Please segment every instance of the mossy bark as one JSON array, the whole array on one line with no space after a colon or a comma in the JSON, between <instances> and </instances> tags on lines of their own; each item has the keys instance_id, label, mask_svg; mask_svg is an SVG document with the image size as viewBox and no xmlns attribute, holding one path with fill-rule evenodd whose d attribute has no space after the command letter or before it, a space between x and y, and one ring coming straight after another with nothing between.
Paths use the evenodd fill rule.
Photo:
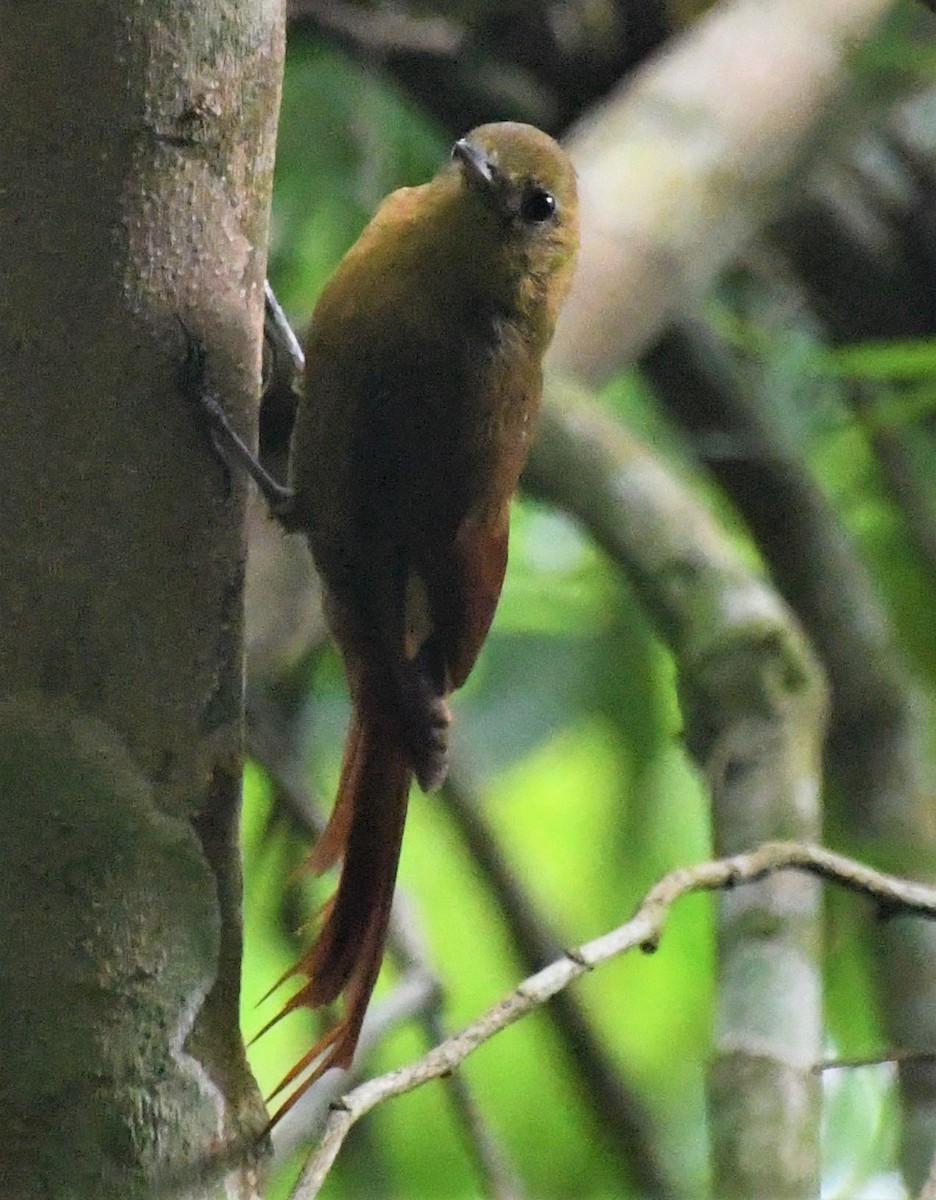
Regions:
<instances>
[{"instance_id":1,"label":"mossy bark","mask_svg":"<svg viewBox=\"0 0 936 1200\"><path fill-rule=\"evenodd\" d=\"M245 1061L237 1023L240 934L236 836L242 709L243 486L217 464L178 381L190 330L206 345L211 378L243 427L257 395L268 216L283 47L281 0L208 0L194 8L178 0L32 5L0 0L4 78L0 144L0 395L2 399L0 558L0 891L0 1113L0 1196L146 1196L171 1185L176 1195L255 1195L255 1141L265 1115Z\"/></svg>"}]
</instances>

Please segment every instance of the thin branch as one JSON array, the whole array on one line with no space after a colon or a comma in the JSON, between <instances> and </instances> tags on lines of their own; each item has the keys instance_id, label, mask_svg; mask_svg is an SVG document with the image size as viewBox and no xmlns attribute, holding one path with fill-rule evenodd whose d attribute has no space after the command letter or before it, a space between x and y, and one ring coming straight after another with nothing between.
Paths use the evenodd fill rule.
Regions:
<instances>
[{"instance_id":1,"label":"thin branch","mask_svg":"<svg viewBox=\"0 0 936 1200\"><path fill-rule=\"evenodd\" d=\"M802 870L874 900L882 917L903 913L936 918L936 888L882 873L859 862L817 846L795 843L768 843L751 852L675 870L662 878L647 894L635 915L628 922L566 954L522 983L463 1030L414 1063L365 1082L339 1100L328 1119L320 1142L307 1162L290 1200L311 1200L317 1196L352 1126L384 1100L409 1092L431 1080L449 1075L477 1048L539 1006L587 972L634 947L650 953L658 947L671 908L682 897L695 892L728 889L758 881L780 870Z\"/></svg>"}]
</instances>

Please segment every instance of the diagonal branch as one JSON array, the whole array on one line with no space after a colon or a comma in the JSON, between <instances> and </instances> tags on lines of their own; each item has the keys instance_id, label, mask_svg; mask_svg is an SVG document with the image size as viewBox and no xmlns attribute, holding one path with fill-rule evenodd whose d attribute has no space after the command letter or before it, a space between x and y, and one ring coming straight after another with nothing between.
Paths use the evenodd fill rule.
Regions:
<instances>
[{"instance_id":1,"label":"diagonal branch","mask_svg":"<svg viewBox=\"0 0 936 1200\"><path fill-rule=\"evenodd\" d=\"M527 979L458 1034L444 1042L416 1062L363 1083L336 1103L326 1124L321 1141L308 1160L290 1200L312 1200L318 1193L349 1131L358 1120L384 1101L454 1072L473 1051L594 968L635 947L652 953L660 942L670 910L682 896L702 891L726 890L757 882L784 869L803 871L875 900L882 918L901 913L936 918L936 889L877 871L857 861L816 846L798 843L765 843L755 851L679 869L667 874L649 891L634 916L623 925L571 951Z\"/></svg>"}]
</instances>

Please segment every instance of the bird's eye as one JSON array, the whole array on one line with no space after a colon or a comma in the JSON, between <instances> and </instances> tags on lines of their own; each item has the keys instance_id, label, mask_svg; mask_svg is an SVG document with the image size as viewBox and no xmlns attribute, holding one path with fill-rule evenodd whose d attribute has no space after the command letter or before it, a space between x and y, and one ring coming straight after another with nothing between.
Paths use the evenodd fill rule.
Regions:
<instances>
[{"instance_id":1,"label":"bird's eye","mask_svg":"<svg viewBox=\"0 0 936 1200\"><path fill-rule=\"evenodd\" d=\"M557 207L555 198L549 191L539 188L533 188L526 193L521 201L520 212L522 219L528 222L538 224L550 220L554 215Z\"/></svg>"}]
</instances>

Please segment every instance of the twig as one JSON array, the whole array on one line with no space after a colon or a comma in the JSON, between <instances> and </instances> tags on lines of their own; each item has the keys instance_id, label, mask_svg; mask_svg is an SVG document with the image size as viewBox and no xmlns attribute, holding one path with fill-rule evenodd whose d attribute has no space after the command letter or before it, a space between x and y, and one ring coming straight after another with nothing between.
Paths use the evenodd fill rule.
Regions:
<instances>
[{"instance_id":1,"label":"twig","mask_svg":"<svg viewBox=\"0 0 936 1200\"><path fill-rule=\"evenodd\" d=\"M307 1162L290 1200L314 1200L351 1128L363 1116L389 1097L402 1095L431 1080L449 1075L479 1046L535 1009L589 970L634 947L650 952L657 948L671 907L684 895L756 882L779 870L800 869L876 900L882 916L902 912L936 918L936 889L873 870L864 864L816 846L781 842L765 844L753 852L679 869L666 875L648 892L634 917L620 927L573 950L523 982L463 1030L414 1063L361 1084L337 1102L326 1123L322 1138Z\"/></svg>"}]
</instances>

